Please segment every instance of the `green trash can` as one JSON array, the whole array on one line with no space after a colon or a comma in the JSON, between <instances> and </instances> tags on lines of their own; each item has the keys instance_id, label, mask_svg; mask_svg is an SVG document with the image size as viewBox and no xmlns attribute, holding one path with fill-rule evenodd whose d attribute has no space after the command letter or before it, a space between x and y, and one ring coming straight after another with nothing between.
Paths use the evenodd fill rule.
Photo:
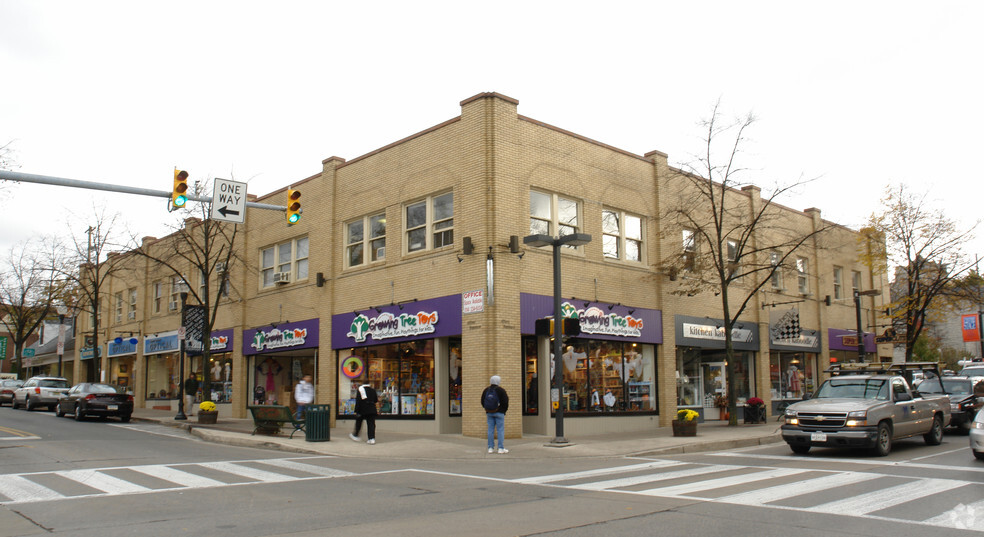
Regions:
<instances>
[{"instance_id":1,"label":"green trash can","mask_svg":"<svg viewBox=\"0 0 984 537\"><path fill-rule=\"evenodd\" d=\"M319 442L330 441L330 405L308 405L305 414L305 440L309 442Z\"/></svg>"}]
</instances>

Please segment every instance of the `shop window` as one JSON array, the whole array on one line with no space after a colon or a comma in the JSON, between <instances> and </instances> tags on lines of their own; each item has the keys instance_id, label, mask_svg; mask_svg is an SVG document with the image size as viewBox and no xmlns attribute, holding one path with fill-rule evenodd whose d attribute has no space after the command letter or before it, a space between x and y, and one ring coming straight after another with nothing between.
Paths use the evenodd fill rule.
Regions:
<instances>
[{"instance_id":1,"label":"shop window","mask_svg":"<svg viewBox=\"0 0 984 537\"><path fill-rule=\"evenodd\" d=\"M232 381L232 361L228 353L220 353L222 354L210 355L209 360L210 365L209 369L210 389L211 401L218 403L231 403L233 394ZM202 357L198 356L193 362L193 368L197 371L204 371L201 367L201 361Z\"/></svg>"},{"instance_id":2,"label":"shop window","mask_svg":"<svg viewBox=\"0 0 984 537\"><path fill-rule=\"evenodd\" d=\"M405 207L406 248L408 253L432 249L438 249L453 244L453 191L438 196L430 197L423 200L410 204Z\"/></svg>"},{"instance_id":3,"label":"shop window","mask_svg":"<svg viewBox=\"0 0 984 537\"><path fill-rule=\"evenodd\" d=\"M770 369L771 397L774 403L774 411L777 404L783 402L789 402L801 400L805 394L813 392L816 388L816 355L812 353L772 351L770 355Z\"/></svg>"},{"instance_id":4,"label":"shop window","mask_svg":"<svg viewBox=\"0 0 984 537\"><path fill-rule=\"evenodd\" d=\"M614 259L620 259L628 261L641 261L642 245L642 218L616 210L604 209L602 213L603 241L603 254L605 258Z\"/></svg>"},{"instance_id":5,"label":"shop window","mask_svg":"<svg viewBox=\"0 0 984 537\"><path fill-rule=\"evenodd\" d=\"M566 413L647 412L656 412L655 351L654 346L596 340L574 339L566 346L562 355L564 386L562 401Z\"/></svg>"},{"instance_id":6,"label":"shop window","mask_svg":"<svg viewBox=\"0 0 984 537\"><path fill-rule=\"evenodd\" d=\"M146 373L147 399L176 399L178 395L179 372L177 355L171 354L155 355L146 357L147 369Z\"/></svg>"},{"instance_id":7,"label":"shop window","mask_svg":"<svg viewBox=\"0 0 984 537\"><path fill-rule=\"evenodd\" d=\"M283 284L308 278L308 258L309 240L307 236L282 243L262 249L260 253L260 269L261 285L264 289L278 283Z\"/></svg>"},{"instance_id":8,"label":"shop window","mask_svg":"<svg viewBox=\"0 0 984 537\"><path fill-rule=\"evenodd\" d=\"M809 294L808 267L808 260L803 257L798 257L796 260L797 279L798 291L801 295L805 295Z\"/></svg>"},{"instance_id":9,"label":"shop window","mask_svg":"<svg viewBox=\"0 0 984 537\"><path fill-rule=\"evenodd\" d=\"M458 338L449 338L449 354L448 358L449 370L449 415L454 416L460 416L462 412L462 373L461 340Z\"/></svg>"},{"instance_id":10,"label":"shop window","mask_svg":"<svg viewBox=\"0 0 984 537\"><path fill-rule=\"evenodd\" d=\"M537 338L533 337L526 337L522 339L523 354L524 381L523 404L523 415L538 415L539 392L538 367L538 357Z\"/></svg>"},{"instance_id":11,"label":"shop window","mask_svg":"<svg viewBox=\"0 0 984 537\"><path fill-rule=\"evenodd\" d=\"M530 234L543 234L557 237L579 232L579 222L580 206L577 201L554 194L546 193L530 190ZM576 246L565 245L565 248L577 249Z\"/></svg>"},{"instance_id":12,"label":"shop window","mask_svg":"<svg viewBox=\"0 0 984 537\"><path fill-rule=\"evenodd\" d=\"M376 215L368 216L347 224L346 231L346 267L352 267L365 264L367 257L369 263L383 260L385 256L385 245L386 223L385 214L381 213Z\"/></svg>"},{"instance_id":13,"label":"shop window","mask_svg":"<svg viewBox=\"0 0 984 537\"><path fill-rule=\"evenodd\" d=\"M281 405L296 408L296 404L293 399L293 389L304 375L311 375L317 385L316 365L313 357L307 356L296 357L268 356L253 356L251 361L252 373L249 377L252 385L250 389L252 404L259 405ZM223 375L226 373L223 367Z\"/></svg>"},{"instance_id":14,"label":"shop window","mask_svg":"<svg viewBox=\"0 0 984 537\"><path fill-rule=\"evenodd\" d=\"M844 298L843 287L843 268L836 265L833 269L833 299L839 300Z\"/></svg>"},{"instance_id":15,"label":"shop window","mask_svg":"<svg viewBox=\"0 0 984 537\"><path fill-rule=\"evenodd\" d=\"M433 417L435 413L434 388L434 339L413 342L380 345L340 350L338 354L339 367L338 412L340 416L353 415L357 388L364 383L371 384L380 396L380 414L411 417Z\"/></svg>"}]
</instances>

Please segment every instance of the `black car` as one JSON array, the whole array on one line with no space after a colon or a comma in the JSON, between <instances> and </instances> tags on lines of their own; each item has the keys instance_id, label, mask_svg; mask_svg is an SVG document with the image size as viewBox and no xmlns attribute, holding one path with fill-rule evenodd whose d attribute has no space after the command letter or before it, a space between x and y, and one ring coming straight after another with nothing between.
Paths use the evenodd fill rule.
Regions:
<instances>
[{"instance_id":1,"label":"black car","mask_svg":"<svg viewBox=\"0 0 984 537\"><path fill-rule=\"evenodd\" d=\"M917 385L917 389L920 393L929 394L945 394L949 395L951 407L951 419L949 426L958 428L963 432L968 432L978 411L984 406L984 379L977 377L944 376L940 385L940 378L935 377L927 378Z\"/></svg>"},{"instance_id":2,"label":"black car","mask_svg":"<svg viewBox=\"0 0 984 537\"><path fill-rule=\"evenodd\" d=\"M133 396L119 393L114 386L96 383L81 383L74 386L63 396L58 401L56 407L56 416L61 417L67 414L73 414L77 421L82 421L88 416L118 416L122 422L129 422L133 409Z\"/></svg>"}]
</instances>

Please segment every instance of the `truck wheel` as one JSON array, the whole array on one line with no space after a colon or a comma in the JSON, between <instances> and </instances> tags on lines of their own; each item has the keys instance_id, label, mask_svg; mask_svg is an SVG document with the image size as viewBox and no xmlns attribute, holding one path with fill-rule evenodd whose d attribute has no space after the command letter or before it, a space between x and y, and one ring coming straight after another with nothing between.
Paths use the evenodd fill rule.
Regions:
<instances>
[{"instance_id":1,"label":"truck wheel","mask_svg":"<svg viewBox=\"0 0 984 537\"><path fill-rule=\"evenodd\" d=\"M873 452L877 456L886 456L890 453L892 445L892 430L890 425L885 422L879 423L876 442Z\"/></svg>"},{"instance_id":2,"label":"truck wheel","mask_svg":"<svg viewBox=\"0 0 984 537\"><path fill-rule=\"evenodd\" d=\"M799 454L806 454L810 451L811 445L809 444L790 444L790 448L794 453Z\"/></svg>"},{"instance_id":3,"label":"truck wheel","mask_svg":"<svg viewBox=\"0 0 984 537\"><path fill-rule=\"evenodd\" d=\"M942 443L943 435L943 431L942 418L938 415L934 417L930 431L923 436L924 440L927 445L939 445Z\"/></svg>"}]
</instances>

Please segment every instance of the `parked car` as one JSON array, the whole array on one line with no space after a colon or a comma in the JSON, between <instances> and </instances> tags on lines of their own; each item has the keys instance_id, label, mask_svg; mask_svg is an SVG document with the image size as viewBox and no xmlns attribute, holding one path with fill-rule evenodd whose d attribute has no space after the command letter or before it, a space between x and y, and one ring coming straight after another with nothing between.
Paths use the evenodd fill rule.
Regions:
<instances>
[{"instance_id":1,"label":"parked car","mask_svg":"<svg viewBox=\"0 0 984 537\"><path fill-rule=\"evenodd\" d=\"M73 414L76 421L82 421L88 416L118 416L124 423L130 421L133 408L133 396L119 393L114 386L96 383L80 383L69 389L67 394L59 399L55 410L58 417L62 417L67 414Z\"/></svg>"},{"instance_id":2,"label":"parked car","mask_svg":"<svg viewBox=\"0 0 984 537\"><path fill-rule=\"evenodd\" d=\"M977 413L977 414L971 425L969 433L970 439L970 447L975 457L980 460L984 460L984 409L983 409Z\"/></svg>"},{"instance_id":3,"label":"parked car","mask_svg":"<svg viewBox=\"0 0 984 537\"><path fill-rule=\"evenodd\" d=\"M951 419L947 426L959 428L963 432L968 432L975 417L984 404L984 378L953 376L954 377L932 378L926 379L917 385L918 392L923 394L948 395L950 400L951 414Z\"/></svg>"},{"instance_id":4,"label":"parked car","mask_svg":"<svg viewBox=\"0 0 984 537\"><path fill-rule=\"evenodd\" d=\"M66 378L39 376L30 378L19 388L14 391L12 407L16 409L23 405L29 412L39 406L45 406L50 410L54 410L59 398L67 392L70 387Z\"/></svg>"},{"instance_id":5,"label":"parked car","mask_svg":"<svg viewBox=\"0 0 984 537\"><path fill-rule=\"evenodd\" d=\"M12 404L13 400L14 390L20 387L24 384L24 381L19 379L5 379L0 382L0 407L5 403Z\"/></svg>"},{"instance_id":6,"label":"parked car","mask_svg":"<svg viewBox=\"0 0 984 537\"><path fill-rule=\"evenodd\" d=\"M975 376L984 377L984 364L978 363L974 363L974 365L970 365L966 366L960 371L959 376L966 376L970 377Z\"/></svg>"}]
</instances>

